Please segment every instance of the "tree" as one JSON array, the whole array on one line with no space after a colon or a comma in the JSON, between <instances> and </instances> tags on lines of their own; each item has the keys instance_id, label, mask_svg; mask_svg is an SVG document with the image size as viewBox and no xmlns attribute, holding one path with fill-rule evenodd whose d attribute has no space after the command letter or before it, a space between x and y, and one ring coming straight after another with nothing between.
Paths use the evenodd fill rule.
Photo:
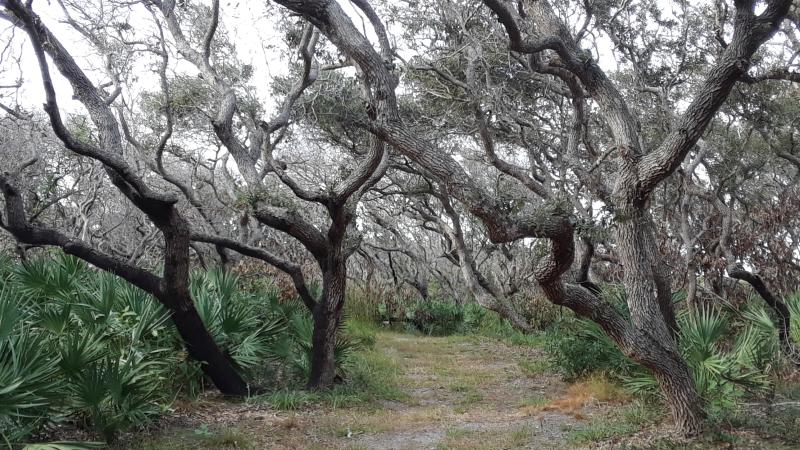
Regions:
<instances>
[{"instance_id":1,"label":"tree","mask_svg":"<svg viewBox=\"0 0 800 450\"><path fill-rule=\"evenodd\" d=\"M360 68L370 95L368 99L371 117L362 119L362 125L420 166L444 186L449 195L459 200L484 222L490 238L497 243L528 237L545 238L551 241L551 253L536 270L536 278L549 299L597 322L619 345L624 352L650 369L660 383L679 429L688 434L698 433L702 424L702 406L687 366L678 353L673 335L675 323L669 284L657 255L653 220L648 210L648 203L654 189L675 171L700 138L738 80L747 73L752 57L762 44L774 35L789 10L790 1L768 2L764 13L755 14L755 2L737 1L732 39L708 72L702 85L671 131L648 153L636 120L617 86L581 48L577 40L547 2L519 2L516 6L500 0L482 2L495 14L508 36L510 50L529 57L531 71L551 71L566 84L575 100L577 118L582 114L584 93L596 103L603 122L610 130L612 147L619 161L610 195L615 220L617 253L624 268L624 284L627 291L631 322L624 320L614 309L580 286L564 283L560 276L569 269L574 256L573 233L574 227L568 208L551 202L522 215L508 213L477 187L456 161L410 131L402 122L395 91L396 78L388 68L386 62L335 1L300 2L276 0L282 5L308 19ZM363 11L378 37L387 34L379 17L366 1L355 3ZM541 64L539 56L553 51L559 62Z\"/></svg>"},{"instance_id":2,"label":"tree","mask_svg":"<svg viewBox=\"0 0 800 450\"><path fill-rule=\"evenodd\" d=\"M194 306L188 287L190 264L190 226L177 207L177 198L169 193L153 190L124 159L118 123L109 106L111 97L93 84L58 40L28 6L14 0L2 4L14 17L2 16L27 32L40 67L42 80L47 100L45 109L55 134L69 150L101 162L109 179L126 198L147 216L163 235L164 243L163 276L158 276L137 266L97 250L81 240L30 222L21 192L17 186L22 171L37 161L35 157L0 175L0 183L5 199L5 216L2 226L19 241L29 245L55 246L104 270L114 273L154 296L170 311L172 320L185 343L190 356L202 363L202 370L224 394L247 395L249 388L229 359L224 355L204 326ZM61 74L71 83L76 96L87 109L98 131L99 137L97 144L79 139L67 129L61 117L46 55L50 57Z\"/></svg>"}]
</instances>

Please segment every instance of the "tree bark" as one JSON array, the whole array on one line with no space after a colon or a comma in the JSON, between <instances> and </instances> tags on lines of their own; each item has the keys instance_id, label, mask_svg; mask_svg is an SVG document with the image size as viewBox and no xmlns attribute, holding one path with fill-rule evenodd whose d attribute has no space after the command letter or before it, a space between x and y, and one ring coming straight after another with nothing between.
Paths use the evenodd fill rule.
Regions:
<instances>
[{"instance_id":1,"label":"tree bark","mask_svg":"<svg viewBox=\"0 0 800 450\"><path fill-rule=\"evenodd\" d=\"M620 260L625 268L623 279L627 294L627 301L631 316L632 327L640 334L646 336L651 345L642 346L640 342L630 356L650 369L658 381L672 413L676 426L685 435L695 435L701 431L704 415L702 410L703 402L696 389L688 366L677 350L677 324L671 300L671 291L658 266L661 262L658 257L653 233L654 225L649 212L642 206L634 204L619 212L617 224L617 238Z\"/></svg>"},{"instance_id":2,"label":"tree bark","mask_svg":"<svg viewBox=\"0 0 800 450\"><path fill-rule=\"evenodd\" d=\"M68 149L101 162L110 180L124 196L146 215L163 234L165 246L164 276L160 278L140 268L105 254L79 241L52 230L33 227L25 213L23 200L14 183L14 178L27 166L23 164L15 173L0 173L0 183L6 202L9 223L4 226L20 241L59 246L65 251L122 277L154 296L170 311L191 356L198 357L203 364L203 370L224 394L244 395L248 393L247 385L204 328L195 308L189 292L190 232L188 224L178 211L176 197L171 194L154 191L125 159L118 123L100 89L95 86L66 49L31 9L30 3L23 5L20 1L10 0L2 2L20 21L15 24L27 32L38 61L46 98L45 108L55 133ZM100 146L82 141L73 136L62 121L55 91L45 53L49 54L56 68L71 84L77 98L86 108L99 133Z\"/></svg>"},{"instance_id":3,"label":"tree bark","mask_svg":"<svg viewBox=\"0 0 800 450\"><path fill-rule=\"evenodd\" d=\"M200 362L202 371L220 392L226 395L237 396L247 396L250 392L250 387L236 370L233 364L218 346L204 325L189 296L179 299L170 299L171 306L169 308L172 320L186 346L187 352L192 359Z\"/></svg>"},{"instance_id":4,"label":"tree bark","mask_svg":"<svg viewBox=\"0 0 800 450\"><path fill-rule=\"evenodd\" d=\"M170 311L173 322L186 345L189 355L201 363L202 370L222 393L228 395L245 396L249 394L249 386L237 371L233 363L220 349L203 323L195 307L189 288L190 256L190 230L187 221L174 209L170 209L165 222L155 221L157 226L163 231L165 246L164 273L158 298Z\"/></svg>"},{"instance_id":5,"label":"tree bark","mask_svg":"<svg viewBox=\"0 0 800 450\"><path fill-rule=\"evenodd\" d=\"M307 388L313 390L323 389L329 387L336 381L336 365L334 352L345 298L346 276L346 261L342 258L334 258L329 267L323 274L323 288L322 297L315 307L313 313L314 326L312 342L312 349L311 368Z\"/></svg>"}]
</instances>

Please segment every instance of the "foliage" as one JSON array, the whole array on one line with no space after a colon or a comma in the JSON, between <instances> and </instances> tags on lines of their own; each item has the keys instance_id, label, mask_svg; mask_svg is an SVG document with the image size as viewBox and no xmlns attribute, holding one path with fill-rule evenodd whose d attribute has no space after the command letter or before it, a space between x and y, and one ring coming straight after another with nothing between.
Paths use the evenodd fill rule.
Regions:
<instances>
[{"instance_id":1,"label":"foliage","mask_svg":"<svg viewBox=\"0 0 800 450\"><path fill-rule=\"evenodd\" d=\"M514 345L538 348L544 347L547 335L544 331L538 331L531 333L525 333L514 327L505 319L499 316L496 312L490 311L486 311L484 318L476 331L478 334L503 340L509 344Z\"/></svg>"},{"instance_id":2,"label":"foliage","mask_svg":"<svg viewBox=\"0 0 800 450\"><path fill-rule=\"evenodd\" d=\"M98 433L111 442L121 430L144 424L167 409L170 402L181 393L195 396L205 388L206 382L197 363L189 359L179 336L172 326L167 311L152 297L113 275L93 270L76 258L61 254L33 259L23 264L14 264L6 257L0 267L0 435L11 442L20 442L32 433L51 423L68 422ZM313 323L306 307L297 301L280 302L274 290L242 290L235 275L218 269L192 273L190 289L201 319L219 345L245 376L254 382L282 373L287 382L294 383L307 377L310 365ZM345 328L336 343L336 360L344 378L355 350L373 346L375 341L374 328L352 321Z\"/></svg>"},{"instance_id":3,"label":"foliage","mask_svg":"<svg viewBox=\"0 0 800 450\"><path fill-rule=\"evenodd\" d=\"M287 369L289 377L288 382L301 382L308 379L311 369L313 332L314 324L311 314L303 304L297 300L280 302L273 298L270 304L271 315L285 325L283 331L277 339L273 340L268 352L269 359ZM354 339L347 332L338 331L334 348L334 356L337 374L341 378L345 378L350 365L351 357L355 351L369 345L371 338L362 330L354 331ZM343 319L339 327L344 328L347 321Z\"/></svg>"},{"instance_id":4,"label":"foliage","mask_svg":"<svg viewBox=\"0 0 800 450\"><path fill-rule=\"evenodd\" d=\"M573 380L594 373L606 373L611 376L628 376L641 371L638 366L622 354L618 347L596 323L589 320L577 318L571 314L554 323L551 327L546 330L545 347L553 364L567 380ZM626 297L624 291L614 286L606 286L602 293L603 298L614 305L622 314L627 315Z\"/></svg>"},{"instance_id":5,"label":"foliage","mask_svg":"<svg viewBox=\"0 0 800 450\"><path fill-rule=\"evenodd\" d=\"M771 386L767 374L776 355L775 334L770 321L764 319L763 310L746 311L741 317L742 322L735 328L729 315L711 306L700 306L680 312L679 318L679 344L681 352L694 376L696 387L709 406L711 415L731 409L746 392L764 392ZM653 392L657 384L652 375L644 373L626 380L626 385L634 392Z\"/></svg>"},{"instance_id":6,"label":"foliage","mask_svg":"<svg viewBox=\"0 0 800 450\"><path fill-rule=\"evenodd\" d=\"M558 322L546 332L545 347L553 364L567 380L574 380L595 372L603 372L613 375L623 375L628 374L635 369L635 365L621 353L615 344L596 323L586 320L570 318Z\"/></svg>"},{"instance_id":7,"label":"foliage","mask_svg":"<svg viewBox=\"0 0 800 450\"><path fill-rule=\"evenodd\" d=\"M101 433L106 440L112 440L120 430L146 422L161 411L161 405L168 401L164 385L170 382L170 368L179 362L174 349L175 340L167 326L168 315L157 303L112 275L94 272L75 258L62 255L55 259L41 258L13 267L9 275L3 278L0 299L0 385L4 386L0 393L0 432L10 441L17 441L47 422L70 420Z\"/></svg>"},{"instance_id":8,"label":"foliage","mask_svg":"<svg viewBox=\"0 0 800 450\"><path fill-rule=\"evenodd\" d=\"M368 289L365 289L355 286L348 289L345 304L345 314L352 320L362 323L378 323L382 320L384 320L380 311L381 305L386 305L378 299L387 296L382 293L374 292Z\"/></svg>"},{"instance_id":9,"label":"foliage","mask_svg":"<svg viewBox=\"0 0 800 450\"><path fill-rule=\"evenodd\" d=\"M770 387L769 374L773 371L778 352L777 331L762 302L752 300L741 308L721 310L707 305L680 311L678 319L679 331L678 339L680 352L690 367L698 390L710 408L709 412L712 416L718 411L731 410L739 398L748 393L763 393ZM613 342L595 322L568 316L548 329L545 334L546 347L552 363L569 381L595 373L605 373L621 381L631 392L650 395L657 392L658 383L649 372L622 354ZM603 295L626 315L625 294L621 289L607 287Z\"/></svg>"},{"instance_id":10,"label":"foliage","mask_svg":"<svg viewBox=\"0 0 800 450\"><path fill-rule=\"evenodd\" d=\"M464 331L464 310L463 306L452 301L441 300L437 299L430 299L428 300L420 300L412 311L407 312L408 319L421 331L426 334L440 336L453 334Z\"/></svg>"},{"instance_id":11,"label":"foliage","mask_svg":"<svg viewBox=\"0 0 800 450\"><path fill-rule=\"evenodd\" d=\"M220 269L214 269L207 271L198 271L193 274L190 285L193 299L203 322L218 344L236 363L240 370L253 377L256 370L263 367L263 363L269 355L271 349L280 338L285 330L285 325L281 317L271 312L270 305L276 305L276 299L272 295L266 302L261 292L247 292L238 288L238 280L236 276Z\"/></svg>"},{"instance_id":12,"label":"foliage","mask_svg":"<svg viewBox=\"0 0 800 450\"><path fill-rule=\"evenodd\" d=\"M394 324L406 322L407 326L406 332L412 329L428 335L442 336L475 331L480 329L484 320L489 312L484 308L474 302L463 304L449 298L431 297L427 299L411 299L396 295L384 295L380 302L366 302L362 300L358 308L354 307L348 311L357 311L358 317L369 317L370 321ZM365 308L369 308L370 313L360 311Z\"/></svg>"}]
</instances>

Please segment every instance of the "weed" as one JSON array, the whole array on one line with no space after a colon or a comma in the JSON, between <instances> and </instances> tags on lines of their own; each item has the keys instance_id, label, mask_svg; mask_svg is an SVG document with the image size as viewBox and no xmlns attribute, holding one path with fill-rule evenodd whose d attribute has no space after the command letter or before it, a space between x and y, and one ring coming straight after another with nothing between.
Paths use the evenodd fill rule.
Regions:
<instances>
[{"instance_id":1,"label":"weed","mask_svg":"<svg viewBox=\"0 0 800 450\"><path fill-rule=\"evenodd\" d=\"M292 411L297 410L305 406L319 398L315 394L299 390L290 390L286 389L250 399L250 401L258 403L266 403L277 409Z\"/></svg>"},{"instance_id":2,"label":"weed","mask_svg":"<svg viewBox=\"0 0 800 450\"><path fill-rule=\"evenodd\" d=\"M518 364L523 373L529 377L536 377L541 375L547 373L551 372L552 368L550 362L544 359L539 359L535 360L520 360Z\"/></svg>"},{"instance_id":3,"label":"weed","mask_svg":"<svg viewBox=\"0 0 800 450\"><path fill-rule=\"evenodd\" d=\"M594 418L587 424L576 427L568 432L568 441L575 444L583 444L630 435L655 422L661 417L661 411L651 404L642 402L635 402L619 411L612 412L600 417Z\"/></svg>"}]
</instances>

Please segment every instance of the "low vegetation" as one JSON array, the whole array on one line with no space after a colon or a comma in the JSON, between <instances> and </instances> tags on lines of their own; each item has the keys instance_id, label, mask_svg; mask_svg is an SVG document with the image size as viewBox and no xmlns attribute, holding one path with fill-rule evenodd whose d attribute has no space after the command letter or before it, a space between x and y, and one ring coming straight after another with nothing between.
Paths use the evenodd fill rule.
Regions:
<instances>
[{"instance_id":1,"label":"low vegetation","mask_svg":"<svg viewBox=\"0 0 800 450\"><path fill-rule=\"evenodd\" d=\"M147 294L111 274L95 271L75 258L57 254L15 264L5 257L0 265L0 433L6 443L19 443L38 435L45 435L54 425L67 424L93 432L107 442L113 442L121 431L145 425L169 410L170 403L179 397L196 398L210 386L195 362L188 358L165 310ZM310 366L312 323L309 312L297 301L280 302L273 290L245 291L239 288L235 275L218 270L195 272L191 282L192 295L204 323L221 347L251 384L253 393L273 391L263 395L287 406L300 401L290 398L289 389L297 389L307 379ZM324 396L333 403L356 402L371 395L388 395L390 376L374 363L379 355L367 352L354 354L375 344L374 332L369 326L349 321L337 340L335 353L341 378L349 380Z\"/></svg>"},{"instance_id":2,"label":"low vegetation","mask_svg":"<svg viewBox=\"0 0 800 450\"><path fill-rule=\"evenodd\" d=\"M322 411L327 415L345 414L353 423L332 433L340 439L386 433L391 429L357 416L383 413L387 401L400 405L416 428L444 405L454 417L471 417L484 407L498 408L496 413L524 417L568 417L558 430L566 446L601 442L633 442L662 425L665 409L651 374L625 356L593 322L558 313L546 319L549 325L533 333L522 333L494 313L446 300L409 303L400 333L387 334L384 314L378 303L353 293L347 316L338 339L335 353L340 380L331 390L306 391L313 325L305 306L293 299L282 300L274 285L242 283L230 272L211 270L194 273L191 284L192 294L205 325L252 386L252 394L240 408L266 408L289 415L282 427L293 430L292 414ZM18 264L5 257L0 268L0 430L4 441L13 446L53 437L80 437L112 443L124 436L174 413L175 402L185 405L205 401L209 385L194 361L189 360L163 308L145 293L112 275L93 270L75 258L62 255L46 255ZM791 378L792 367L782 358L774 321L756 298L738 306L703 306L682 310L679 319L679 344L711 413L712 425L703 442L747 442L755 436L779 442L800 442L800 437L792 431L800 412L794 402L800 394ZM202 424L164 438L176 449L203 445L218 448L260 448L249 427L210 428ZM442 435L429 431L444 448L469 448L474 439L496 439L514 446L534 441L535 429L522 427L500 432L459 428L458 422ZM523 396L502 405L504 383L522 379L536 383L556 376L572 384L556 389L523 389ZM514 356L502 365L511 376L483 364L505 353L497 345L509 346ZM624 292L609 287L605 295L625 313ZM86 442L53 444L66 448L92 445ZM791 332L800 330L794 314ZM794 310L798 296L786 301ZM662 436L659 445L673 445Z\"/></svg>"}]
</instances>

